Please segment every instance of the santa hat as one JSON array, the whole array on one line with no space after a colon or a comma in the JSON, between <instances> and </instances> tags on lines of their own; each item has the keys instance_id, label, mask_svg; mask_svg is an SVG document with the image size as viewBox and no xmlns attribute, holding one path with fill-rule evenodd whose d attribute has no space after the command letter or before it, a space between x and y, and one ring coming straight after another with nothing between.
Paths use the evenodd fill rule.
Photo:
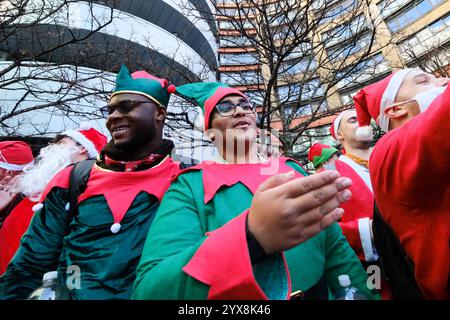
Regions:
<instances>
[{"instance_id":1,"label":"santa hat","mask_svg":"<svg viewBox=\"0 0 450 320\"><path fill-rule=\"evenodd\" d=\"M344 116L349 112L355 111L355 109L349 109L343 111L335 117L330 128L330 132L335 141L340 144L340 142L337 137L340 124Z\"/></svg>"},{"instance_id":2,"label":"santa hat","mask_svg":"<svg viewBox=\"0 0 450 320\"><path fill-rule=\"evenodd\" d=\"M70 137L84 147L87 151L90 158L95 158L105 146L107 142L107 137L95 129L91 127L91 125L87 123L82 123L78 129L74 129L65 131L61 135Z\"/></svg>"},{"instance_id":3,"label":"santa hat","mask_svg":"<svg viewBox=\"0 0 450 320\"><path fill-rule=\"evenodd\" d=\"M315 142L310 148L308 154L308 160L313 163L314 168L316 168L331 158L333 154L337 153L338 151L337 149L327 145L319 143L320 142Z\"/></svg>"},{"instance_id":4,"label":"santa hat","mask_svg":"<svg viewBox=\"0 0 450 320\"><path fill-rule=\"evenodd\" d=\"M137 71L131 74L124 64L122 64L120 71L117 76L115 88L111 96L112 97L118 94L129 93L143 95L162 107L167 107L171 93L175 93L175 86L168 84L168 80L155 77L145 71Z\"/></svg>"},{"instance_id":5,"label":"santa hat","mask_svg":"<svg viewBox=\"0 0 450 320\"><path fill-rule=\"evenodd\" d=\"M356 134L359 137L369 137L371 132L370 122L372 117L376 121L385 132L387 132L389 127L389 118L383 113L386 108L394 103L396 96L403 81L409 72L417 69L408 68L400 70L377 82L362 89L353 97L356 110L359 128L357 129Z\"/></svg>"},{"instance_id":6,"label":"santa hat","mask_svg":"<svg viewBox=\"0 0 450 320\"><path fill-rule=\"evenodd\" d=\"M202 83L191 83L180 86L176 88L176 93L185 98L194 102L200 106L202 110L204 122L195 126L198 127L204 127L204 130L208 130L211 115L217 103L226 96L231 95L239 95L246 99L248 99L245 94L238 90L221 83L213 82L206 82Z\"/></svg>"},{"instance_id":7,"label":"santa hat","mask_svg":"<svg viewBox=\"0 0 450 320\"><path fill-rule=\"evenodd\" d=\"M22 141L2 141L0 144L0 168L8 170L17 171L21 171L28 165L32 165L34 160L31 148L28 144Z\"/></svg>"}]
</instances>

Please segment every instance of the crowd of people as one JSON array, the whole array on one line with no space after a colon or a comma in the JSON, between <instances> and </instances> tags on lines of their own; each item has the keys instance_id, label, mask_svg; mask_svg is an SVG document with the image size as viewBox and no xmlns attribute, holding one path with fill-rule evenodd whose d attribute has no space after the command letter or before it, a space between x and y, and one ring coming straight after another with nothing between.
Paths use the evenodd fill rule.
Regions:
<instances>
[{"instance_id":1,"label":"crowd of people","mask_svg":"<svg viewBox=\"0 0 450 320\"><path fill-rule=\"evenodd\" d=\"M107 106L101 108L111 140L96 130L85 125L62 133L34 159L29 146L19 141L4 141L0 146L0 299L25 299L41 284L43 274L57 270L59 283L68 284L74 265L79 272L78 284L70 288L70 299L171 299L323 300L334 299L341 287L340 276L347 275L353 286L368 299L449 299L450 227L449 141L445 136L450 130L450 93L447 78L438 78L417 69L404 69L360 90L354 98L354 107L337 114L330 129L337 148L315 142L307 155L317 172L309 175L297 160L274 154L262 154L257 144L256 110L249 98L239 90L217 82L189 83L177 87L144 71L131 72L122 65ZM169 99L173 93L202 107L203 131L219 151L216 159L195 164L175 155L173 142L162 137ZM380 286L370 286L367 270L371 265L381 269ZM372 118L386 133L373 148Z\"/></svg>"}]
</instances>

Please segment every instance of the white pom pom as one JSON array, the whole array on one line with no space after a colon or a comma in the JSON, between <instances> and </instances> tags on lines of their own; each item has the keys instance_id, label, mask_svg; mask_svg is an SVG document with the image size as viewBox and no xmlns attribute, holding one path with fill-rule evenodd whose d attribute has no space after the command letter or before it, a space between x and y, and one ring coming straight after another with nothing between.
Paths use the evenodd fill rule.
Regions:
<instances>
[{"instance_id":1,"label":"white pom pom","mask_svg":"<svg viewBox=\"0 0 450 320\"><path fill-rule=\"evenodd\" d=\"M369 138L372 132L372 130L371 126L365 126L363 127L358 127L356 131L356 136L360 138Z\"/></svg>"},{"instance_id":2,"label":"white pom pom","mask_svg":"<svg viewBox=\"0 0 450 320\"><path fill-rule=\"evenodd\" d=\"M121 224L119 223L115 223L111 226L110 230L113 234L114 232L114 234L119 232L121 228Z\"/></svg>"},{"instance_id":3,"label":"white pom pom","mask_svg":"<svg viewBox=\"0 0 450 320\"><path fill-rule=\"evenodd\" d=\"M36 212L43 208L44 205L42 203L38 203L36 204L32 207L32 211L35 212Z\"/></svg>"},{"instance_id":4,"label":"white pom pom","mask_svg":"<svg viewBox=\"0 0 450 320\"><path fill-rule=\"evenodd\" d=\"M82 130L89 130L93 127L92 126L90 123L86 122L81 122L79 128Z\"/></svg>"}]
</instances>

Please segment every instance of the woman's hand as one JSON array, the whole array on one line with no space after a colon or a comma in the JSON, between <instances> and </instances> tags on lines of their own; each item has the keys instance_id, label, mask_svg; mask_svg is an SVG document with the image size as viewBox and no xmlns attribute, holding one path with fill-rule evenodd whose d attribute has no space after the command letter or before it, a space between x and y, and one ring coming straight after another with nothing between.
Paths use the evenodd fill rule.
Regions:
<instances>
[{"instance_id":1,"label":"woman's hand","mask_svg":"<svg viewBox=\"0 0 450 320\"><path fill-rule=\"evenodd\" d=\"M249 230L264 249L267 254L283 251L291 248L309 239L328 227L342 217L344 210L338 206L351 198L351 192L347 189L351 184L351 180L347 178L340 178L338 171L326 171L306 177L294 178L295 174L291 172L270 177L256 190L250 209L248 219Z\"/></svg>"}]
</instances>

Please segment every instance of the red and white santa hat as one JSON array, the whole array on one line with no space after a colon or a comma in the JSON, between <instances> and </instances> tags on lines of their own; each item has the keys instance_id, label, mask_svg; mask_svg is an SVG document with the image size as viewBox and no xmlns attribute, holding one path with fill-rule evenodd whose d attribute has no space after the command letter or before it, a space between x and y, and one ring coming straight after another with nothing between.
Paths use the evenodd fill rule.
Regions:
<instances>
[{"instance_id":1,"label":"red and white santa hat","mask_svg":"<svg viewBox=\"0 0 450 320\"><path fill-rule=\"evenodd\" d=\"M95 158L105 146L107 142L107 137L95 129L88 123L81 123L79 129L73 129L65 131L61 135L67 136L71 138L77 142L84 147L87 151L90 158Z\"/></svg>"},{"instance_id":2,"label":"red and white santa hat","mask_svg":"<svg viewBox=\"0 0 450 320\"><path fill-rule=\"evenodd\" d=\"M337 137L340 124L344 116L349 112L355 111L356 110L352 108L352 109L345 110L338 114L334 119L330 128L330 131L331 135L336 142L340 144L340 142Z\"/></svg>"},{"instance_id":3,"label":"red and white santa hat","mask_svg":"<svg viewBox=\"0 0 450 320\"><path fill-rule=\"evenodd\" d=\"M377 82L370 85L362 89L353 97L354 103L356 109L359 128L357 129L356 134L359 137L366 137L370 136L371 129L370 125L371 119L372 117L382 129L387 133L389 126L389 118L384 114L384 110L389 106L393 104L397 94L403 81L410 71L417 70L417 69L408 68L406 69L402 69Z\"/></svg>"},{"instance_id":4,"label":"red and white santa hat","mask_svg":"<svg viewBox=\"0 0 450 320\"><path fill-rule=\"evenodd\" d=\"M30 146L26 143L22 141L2 141L0 144L0 168L13 171L21 171L28 165L33 164L34 158Z\"/></svg>"}]
</instances>

